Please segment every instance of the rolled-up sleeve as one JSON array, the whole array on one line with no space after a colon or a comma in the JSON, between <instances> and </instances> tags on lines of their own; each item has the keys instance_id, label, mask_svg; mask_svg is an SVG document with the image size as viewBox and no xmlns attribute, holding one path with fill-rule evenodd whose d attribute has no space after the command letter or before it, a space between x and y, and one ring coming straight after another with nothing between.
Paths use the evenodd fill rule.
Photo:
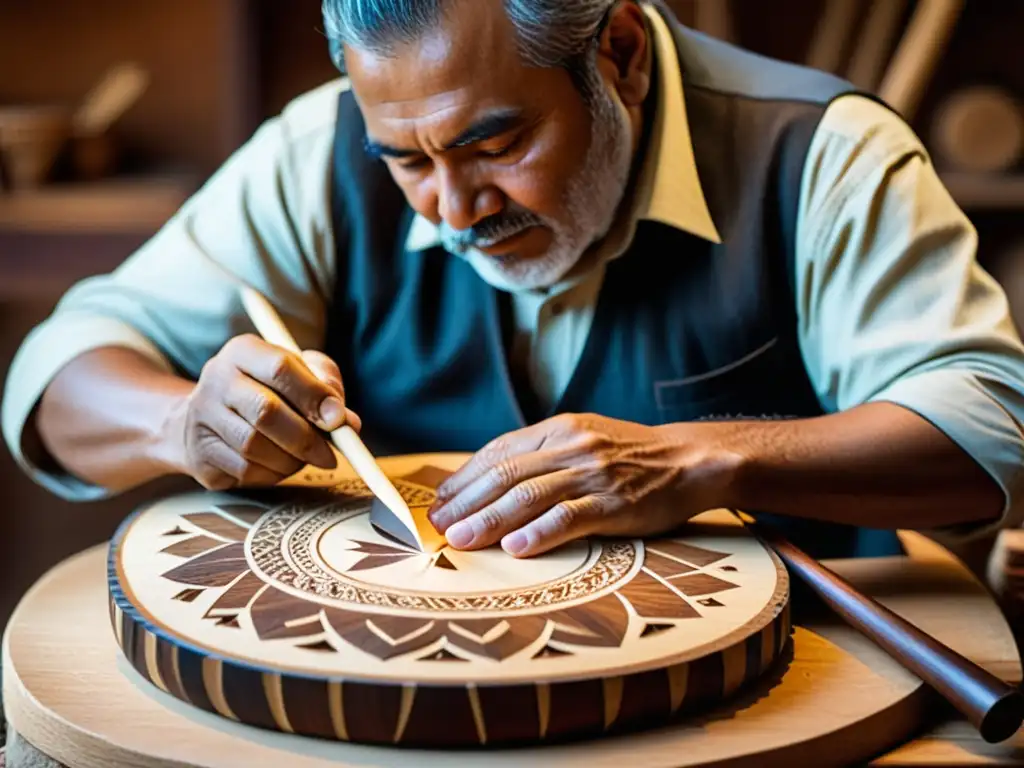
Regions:
<instances>
[{"instance_id":1,"label":"rolled-up sleeve","mask_svg":"<svg viewBox=\"0 0 1024 768\"><path fill-rule=\"evenodd\" d=\"M945 189L919 139L905 123L884 107L861 96L846 96L831 104L813 141L805 168L798 221L796 286L800 336L806 364L824 408L835 411L872 401L890 401L913 411L938 428L986 470L1004 492L1005 505L997 527L1019 526L1024 516L1024 433L1024 352L1002 288L976 261L978 238L974 226ZM974 536L992 529L988 526L942 532L948 535Z\"/></svg>"},{"instance_id":2,"label":"rolled-up sleeve","mask_svg":"<svg viewBox=\"0 0 1024 768\"><path fill-rule=\"evenodd\" d=\"M264 293L275 305L301 346L311 348L320 344L333 273L328 184L336 99L341 84L334 82L296 100L280 115L268 121L225 163L159 232L111 273L88 278L69 289L52 314L26 337L14 358L6 380L1 415L5 442L20 467L34 480L63 498L80 501L103 497L108 492L62 473L26 450L26 433L39 399L54 376L74 358L89 350L113 346L134 349L168 371L195 379L205 363L234 335L253 331L239 300L239 285L246 284Z\"/></svg>"}]
</instances>

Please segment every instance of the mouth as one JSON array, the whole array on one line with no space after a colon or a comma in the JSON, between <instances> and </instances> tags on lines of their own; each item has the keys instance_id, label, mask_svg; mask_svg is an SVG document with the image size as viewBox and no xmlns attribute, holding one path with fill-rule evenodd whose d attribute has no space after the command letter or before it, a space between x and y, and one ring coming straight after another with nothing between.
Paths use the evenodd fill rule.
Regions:
<instances>
[{"instance_id":1,"label":"mouth","mask_svg":"<svg viewBox=\"0 0 1024 768\"><path fill-rule=\"evenodd\" d=\"M536 227L536 225L530 225L510 234L484 240L479 240L476 245L479 250L491 256L498 256L507 254L521 244L522 240L530 234Z\"/></svg>"}]
</instances>

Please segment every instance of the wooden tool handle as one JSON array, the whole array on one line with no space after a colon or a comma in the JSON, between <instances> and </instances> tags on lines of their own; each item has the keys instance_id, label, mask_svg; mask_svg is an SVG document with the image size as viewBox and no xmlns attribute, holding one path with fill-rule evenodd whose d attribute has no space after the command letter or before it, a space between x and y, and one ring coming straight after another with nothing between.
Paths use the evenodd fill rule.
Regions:
<instances>
[{"instance_id":1,"label":"wooden tool handle","mask_svg":"<svg viewBox=\"0 0 1024 768\"><path fill-rule=\"evenodd\" d=\"M330 433L331 440L374 495L402 518L411 517L404 499L384 473L357 433L347 424ZM240 288L243 304L258 333L270 343L296 353L301 353L297 343L274 308L262 294L246 285ZM414 528L413 533L420 538Z\"/></svg>"},{"instance_id":2,"label":"wooden tool handle","mask_svg":"<svg viewBox=\"0 0 1024 768\"><path fill-rule=\"evenodd\" d=\"M761 539L773 548L791 571L798 576L838 614L848 623L882 648L893 658L938 692L966 717L987 742L1000 742L1012 736L1024 721L1024 694L938 641L877 602L854 589L849 583L793 545L770 527L758 522L751 523L744 515L743 519Z\"/></svg>"}]
</instances>

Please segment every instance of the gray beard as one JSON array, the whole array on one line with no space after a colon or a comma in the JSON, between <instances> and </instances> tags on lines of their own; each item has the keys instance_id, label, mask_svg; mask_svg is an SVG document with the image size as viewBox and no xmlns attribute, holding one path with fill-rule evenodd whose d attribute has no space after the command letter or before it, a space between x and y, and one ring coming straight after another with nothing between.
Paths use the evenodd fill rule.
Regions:
<instances>
[{"instance_id":1,"label":"gray beard","mask_svg":"<svg viewBox=\"0 0 1024 768\"><path fill-rule=\"evenodd\" d=\"M566 215L565 221L556 221L542 217L510 201L503 212L470 229L455 230L442 220L439 230L442 242L448 251L469 261L483 279L496 287L508 290L529 290L549 287L565 277L580 260L589 247L608 233L627 186L631 162L630 127L626 116L600 80L595 68L589 75L592 124L590 145L583 167L569 182L563 204ZM513 255L505 259L487 256L474 248L506 238L532 225L546 226L553 234L552 246L543 257L519 260Z\"/></svg>"}]
</instances>

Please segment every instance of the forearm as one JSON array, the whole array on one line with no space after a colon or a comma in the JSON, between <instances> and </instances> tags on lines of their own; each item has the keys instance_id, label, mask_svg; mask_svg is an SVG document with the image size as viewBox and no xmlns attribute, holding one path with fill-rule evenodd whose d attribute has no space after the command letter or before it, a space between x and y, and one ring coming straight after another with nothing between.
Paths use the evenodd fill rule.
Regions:
<instances>
[{"instance_id":1,"label":"forearm","mask_svg":"<svg viewBox=\"0 0 1024 768\"><path fill-rule=\"evenodd\" d=\"M991 522L998 518L1004 505L1004 495L994 480L968 455L935 427L908 409L880 401L816 419L770 422L750 422L708 425L718 430L718 442L734 457L725 494L728 507L879 528L930 529L954 524Z\"/></svg>"},{"instance_id":2,"label":"forearm","mask_svg":"<svg viewBox=\"0 0 1024 768\"><path fill-rule=\"evenodd\" d=\"M171 414L182 407L194 384L164 371L139 353L127 349L111 347L90 351L72 360L52 381L42 397L35 419L38 437L47 453L67 471L86 481L118 493L180 470L174 447L174 436L167 432Z\"/></svg>"}]
</instances>

